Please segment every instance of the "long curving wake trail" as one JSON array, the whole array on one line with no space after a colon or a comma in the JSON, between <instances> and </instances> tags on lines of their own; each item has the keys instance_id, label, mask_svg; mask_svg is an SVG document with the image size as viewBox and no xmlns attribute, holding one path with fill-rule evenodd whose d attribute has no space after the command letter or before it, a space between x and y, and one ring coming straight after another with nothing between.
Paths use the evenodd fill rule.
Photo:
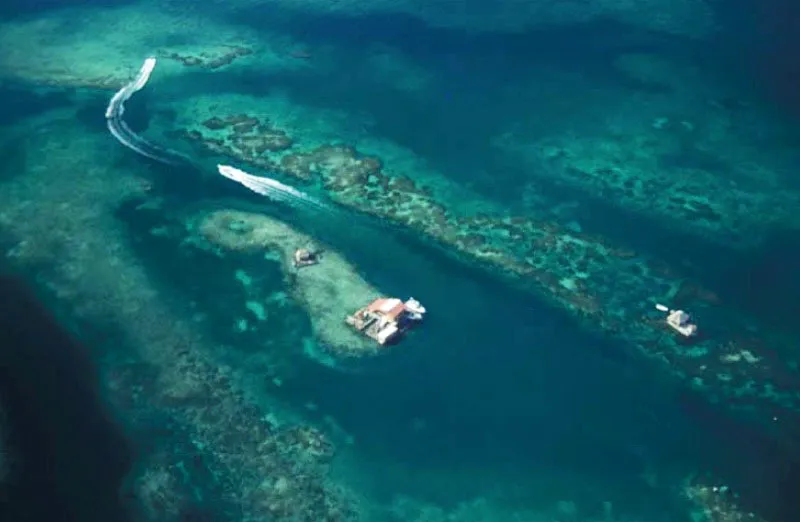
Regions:
<instances>
[{"instance_id":1,"label":"long curving wake trail","mask_svg":"<svg viewBox=\"0 0 800 522\"><path fill-rule=\"evenodd\" d=\"M182 156L151 143L134 132L122 118L125 110L124 104L134 94L143 88L147 83L156 64L156 57L149 57L144 62L136 77L114 94L107 107L105 114L109 131L120 143L139 154L159 162L171 165L177 165L186 160Z\"/></svg>"}]
</instances>

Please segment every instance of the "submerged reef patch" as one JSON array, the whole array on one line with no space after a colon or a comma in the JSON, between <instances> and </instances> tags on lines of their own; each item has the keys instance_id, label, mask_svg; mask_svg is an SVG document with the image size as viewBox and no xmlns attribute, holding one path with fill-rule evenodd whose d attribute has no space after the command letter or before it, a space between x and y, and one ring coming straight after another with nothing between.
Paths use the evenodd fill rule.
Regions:
<instances>
[{"instance_id":1,"label":"submerged reef patch","mask_svg":"<svg viewBox=\"0 0 800 522\"><path fill-rule=\"evenodd\" d=\"M735 492L709 474L702 474L688 477L683 485L683 494L690 504L694 511L693 518L704 520L708 522L768 522L763 517L742 507L740 500Z\"/></svg>"},{"instance_id":2,"label":"submerged reef patch","mask_svg":"<svg viewBox=\"0 0 800 522\"><path fill-rule=\"evenodd\" d=\"M733 152L716 153L721 147L702 135L703 131L694 131L691 122L662 118L652 124L658 128L641 128L634 134L614 134L604 130L577 136L570 132L527 142L508 134L497 140L497 146L530 166L529 170L544 181L581 190L587 194L598 195L633 213L654 216L670 228L701 235L707 240L737 247L757 245L772 223L799 224L794 209L800 206L800 199L795 192L782 190L777 180L778 172L767 167L756 167L749 158L758 158L758 152L741 147Z\"/></svg>"},{"instance_id":3,"label":"submerged reef patch","mask_svg":"<svg viewBox=\"0 0 800 522\"><path fill-rule=\"evenodd\" d=\"M36 16L12 18L0 21L0 76L7 76L37 84L72 88L119 89L136 73L129 65L140 61L144 53L156 52L157 57L166 58L163 74L170 75L180 72L187 66L217 71L233 62L255 54L257 46L253 44L264 37L258 31L227 23L216 17L203 16L198 10L184 5L177 9L165 9L164 2L145 1L111 6L85 5L37 12Z\"/></svg>"}]
</instances>

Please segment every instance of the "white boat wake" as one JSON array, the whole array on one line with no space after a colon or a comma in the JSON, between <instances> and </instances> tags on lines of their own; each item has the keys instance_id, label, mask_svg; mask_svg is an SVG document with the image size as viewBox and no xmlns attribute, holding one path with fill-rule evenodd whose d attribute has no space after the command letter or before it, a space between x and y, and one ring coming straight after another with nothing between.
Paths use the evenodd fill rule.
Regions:
<instances>
[{"instance_id":1,"label":"white boat wake","mask_svg":"<svg viewBox=\"0 0 800 522\"><path fill-rule=\"evenodd\" d=\"M256 176L231 166L225 165L217 165L218 172L225 177L238 183L257 193L268 197L274 200L283 202L296 207L308 208L320 211L330 212L332 209L321 202L302 192L290 186L284 184L272 178Z\"/></svg>"},{"instance_id":2,"label":"white boat wake","mask_svg":"<svg viewBox=\"0 0 800 522\"><path fill-rule=\"evenodd\" d=\"M135 78L116 92L109 102L105 114L109 131L120 143L141 155L166 164L175 165L179 164L178 155L149 142L134 132L122 118L125 108L123 104L146 85L156 64L156 57L149 57L145 61Z\"/></svg>"},{"instance_id":3,"label":"white boat wake","mask_svg":"<svg viewBox=\"0 0 800 522\"><path fill-rule=\"evenodd\" d=\"M160 162L172 165L178 165L182 163L192 164L191 160L178 153L160 147L149 142L131 130L124 120L125 102L146 85L156 65L156 58L150 56L144 62L136 77L114 94L107 107L105 114L109 130L116 139L125 146L144 156ZM256 176L231 166L217 165L220 174L238 183L259 194L266 196L275 201L282 202L295 207L330 213L334 210L329 206L294 188L271 178Z\"/></svg>"}]
</instances>

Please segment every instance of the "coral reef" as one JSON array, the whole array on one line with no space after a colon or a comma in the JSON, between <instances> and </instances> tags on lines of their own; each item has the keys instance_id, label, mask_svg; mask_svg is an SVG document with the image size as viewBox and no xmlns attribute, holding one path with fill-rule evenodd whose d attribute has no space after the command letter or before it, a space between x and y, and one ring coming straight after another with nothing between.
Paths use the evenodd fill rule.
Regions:
<instances>
[{"instance_id":1,"label":"coral reef","mask_svg":"<svg viewBox=\"0 0 800 522\"><path fill-rule=\"evenodd\" d=\"M214 360L218 348L201 333L190 309L166 303L147 271L130 248L124 229L113 213L120 203L132 197L142 197L146 192L135 170L121 177L117 155L110 153L104 136L82 132L74 113L49 114L46 120L19 130L24 139L13 142L30 154L27 175L4 180L0 192L0 231L14 243L5 254L8 262L21 271L35 273L35 278L73 318L94 324L115 325L121 345L128 347L136 358L156 370L151 378L140 380L138 392L125 385L125 376L117 374L118 389L147 398L148 405L183 426L196 448L202 448L203 464L225 490L225 499L238 508L237 515L245 520L342 521L358 516L357 507L349 493L329 478L327 464L334 449L321 433L301 426L278 426L265 418L265 411L242 393L235 373ZM169 489L175 486L168 471L155 466L149 484ZM293 460L298 451L305 451L306 461ZM160 497L157 489L148 497L156 503ZM65 176L64 172L81 172L80 176ZM124 398L117 405L125 407Z\"/></svg>"},{"instance_id":2,"label":"coral reef","mask_svg":"<svg viewBox=\"0 0 800 522\"><path fill-rule=\"evenodd\" d=\"M233 130L234 122L248 122L245 132L256 139L263 132L266 140L286 134L248 115L218 116L199 127L179 130L176 134L209 151L321 186L334 202L415 230L459 257L495 269L516 283L539 292L592 327L623 338L644 355L666 364L673 375L732 405L747 408L758 403L768 415L761 419L770 424L776 408L787 411L782 416L800 412L800 376L791 362L777 355L794 340L777 336L769 337L747 318L733 315L724 318L726 328L713 337L695 339L689 345L669 332L662 318L652 315L653 300L677 302L687 310L702 313L714 306L716 298L712 293L684 279L663 263L611 243L605 238L577 232L558 223L521 216L479 214L459 215L449 209L432 191L401 175L385 173L380 159L365 156L345 145L324 145L305 152L293 144L275 155L236 145L242 131Z\"/></svg>"},{"instance_id":3,"label":"coral reef","mask_svg":"<svg viewBox=\"0 0 800 522\"><path fill-rule=\"evenodd\" d=\"M751 246L758 243L772 223L783 223L789 226L800 224L794 211L800 203L797 192L783 190L777 180L779 168L756 167L750 159L760 157L760 152L743 145L730 152L730 143L716 144L706 130L695 130L695 122L665 117L653 120L649 128L630 123L618 126L636 131L615 132L606 128L597 131L589 130L578 136L572 132L552 133L545 138L527 142L510 134L496 140L499 147L531 166L530 171L547 182L578 189L588 194L599 195L634 213L653 216L666 227L700 235L709 240L737 246ZM714 122L704 122L706 127Z\"/></svg>"},{"instance_id":4,"label":"coral reef","mask_svg":"<svg viewBox=\"0 0 800 522\"><path fill-rule=\"evenodd\" d=\"M186 494L184 486L183 462L175 462L174 456L164 452L148 459L145 469L136 476L131 487L131 494L137 502L136 511L147 520L180 520L180 516L186 502Z\"/></svg>"},{"instance_id":5,"label":"coral reef","mask_svg":"<svg viewBox=\"0 0 800 522\"><path fill-rule=\"evenodd\" d=\"M268 152L276 153L284 151L292 147L293 141L284 131L275 128L267 122L246 114L215 116L202 122L202 130L178 129L170 132L174 137L183 138L210 152L236 158L250 165L273 171L279 169L301 179L311 179L311 159L293 154L287 156L282 160L275 161L264 154Z\"/></svg>"},{"instance_id":6,"label":"coral reef","mask_svg":"<svg viewBox=\"0 0 800 522\"><path fill-rule=\"evenodd\" d=\"M213 367L202 354L185 352L177 370L178 378L165 382L164 376L154 375L140 364L115 364L107 377L115 404L130 418L157 414L173 416L192 428L188 437L175 438L181 430L164 421L158 428L164 446L164 434L168 434L169 449L148 456L134 480L132 493L138 501L141 512L151 520L178 519L184 512L201 508L193 497L193 489L200 489L207 495L218 495L216 509L238 510L279 520L315 520L344 521L356 516L355 508L347 500L347 493L326 480L329 465L335 454L335 447L323 432L311 426L291 424L279 426L264 418L262 412L234 389L235 376L225 368ZM212 477L218 473L219 461L236 474ZM126 401L125 392L133 398ZM258 462L246 463L254 457Z\"/></svg>"},{"instance_id":7,"label":"coral reef","mask_svg":"<svg viewBox=\"0 0 800 522\"><path fill-rule=\"evenodd\" d=\"M197 66L208 69L216 69L230 64L238 58L253 54L253 50L242 46L230 45L228 46L222 46L218 49L204 49L195 53L184 52L165 50L160 53L166 58L180 62L185 66Z\"/></svg>"},{"instance_id":8,"label":"coral reef","mask_svg":"<svg viewBox=\"0 0 800 522\"><path fill-rule=\"evenodd\" d=\"M315 240L282 222L262 214L233 210L216 210L190 219L190 229L196 230L204 240L225 250L243 252L264 252L275 249L280 255L281 265L294 298L307 310L315 333L324 348L333 354L342 357L363 357L377 354L379 350L373 342L349 328L345 323L346 316L378 297L380 293L361 278L352 266L338 253L327 247L315 246L314 251L322 252L319 263L299 269L295 267L294 258L297 249L317 244ZM193 220L197 221L197 225L191 224Z\"/></svg>"}]
</instances>

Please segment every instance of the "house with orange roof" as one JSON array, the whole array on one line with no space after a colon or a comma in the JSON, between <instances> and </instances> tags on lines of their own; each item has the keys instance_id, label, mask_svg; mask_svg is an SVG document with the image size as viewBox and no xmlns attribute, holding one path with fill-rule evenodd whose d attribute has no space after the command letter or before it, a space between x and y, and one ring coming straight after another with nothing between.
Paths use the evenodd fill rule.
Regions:
<instances>
[{"instance_id":1,"label":"house with orange roof","mask_svg":"<svg viewBox=\"0 0 800 522\"><path fill-rule=\"evenodd\" d=\"M422 320L426 310L416 299L410 298L404 302L397 298L378 298L346 318L347 324L383 345L396 341L401 336L409 329Z\"/></svg>"}]
</instances>

